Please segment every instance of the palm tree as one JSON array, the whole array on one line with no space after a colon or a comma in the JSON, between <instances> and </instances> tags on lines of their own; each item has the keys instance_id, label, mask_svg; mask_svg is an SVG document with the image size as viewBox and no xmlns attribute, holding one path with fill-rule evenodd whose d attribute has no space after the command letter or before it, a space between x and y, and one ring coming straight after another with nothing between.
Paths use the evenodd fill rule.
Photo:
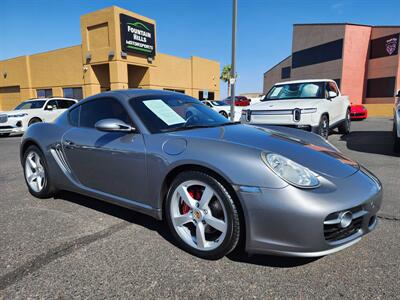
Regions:
<instances>
[{"instance_id":1,"label":"palm tree","mask_svg":"<svg viewBox=\"0 0 400 300\"><path fill-rule=\"evenodd\" d=\"M225 82L227 83L228 91L227 95L230 96L230 87L231 69L231 65L225 65L221 73L220 79Z\"/></svg>"}]
</instances>

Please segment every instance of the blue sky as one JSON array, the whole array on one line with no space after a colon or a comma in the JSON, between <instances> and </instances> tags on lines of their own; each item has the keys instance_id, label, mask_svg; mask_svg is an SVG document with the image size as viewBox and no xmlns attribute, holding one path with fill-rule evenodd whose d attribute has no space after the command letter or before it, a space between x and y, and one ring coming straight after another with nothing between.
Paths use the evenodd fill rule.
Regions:
<instances>
[{"instance_id":1,"label":"blue sky","mask_svg":"<svg viewBox=\"0 0 400 300\"><path fill-rule=\"evenodd\" d=\"M157 24L157 52L186 57L194 55L217 60L223 65L231 63L231 0L131 0L127 1L91 0L84 1L72 0L0 0L0 60L17 56L80 44L81 40L79 21L80 15L113 5L128 9L156 20ZM400 25L400 0L342 0L336 1L314 0L310 1L282 0L278 1L266 0L238 0L237 70L238 74L237 89L238 93L261 91L263 74L269 68L290 54L292 33L292 24L297 23L342 22L378 25ZM223 97L226 93L226 86L221 82L221 93Z\"/></svg>"}]
</instances>

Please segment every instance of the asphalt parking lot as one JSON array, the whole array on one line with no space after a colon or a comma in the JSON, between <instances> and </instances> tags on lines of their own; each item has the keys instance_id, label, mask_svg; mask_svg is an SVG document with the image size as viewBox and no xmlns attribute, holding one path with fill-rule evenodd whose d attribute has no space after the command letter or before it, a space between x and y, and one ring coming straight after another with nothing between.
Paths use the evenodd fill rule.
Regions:
<instances>
[{"instance_id":1,"label":"asphalt parking lot","mask_svg":"<svg viewBox=\"0 0 400 300\"><path fill-rule=\"evenodd\" d=\"M330 141L341 150L367 167L380 178L384 186L384 198L377 229L362 239L358 244L333 255L316 259L299 259L259 255L251 256L236 253L217 261L207 261L191 256L175 246L165 224L146 216L93 199L70 193L63 193L54 199L41 200L33 198L27 191L19 161L19 137L0 138L0 299L33 298L240 298L398 298L400 279L400 247L400 158L392 152L391 120L371 118L365 121L354 122L351 134L347 136L335 134L330 137Z\"/></svg>"}]
</instances>

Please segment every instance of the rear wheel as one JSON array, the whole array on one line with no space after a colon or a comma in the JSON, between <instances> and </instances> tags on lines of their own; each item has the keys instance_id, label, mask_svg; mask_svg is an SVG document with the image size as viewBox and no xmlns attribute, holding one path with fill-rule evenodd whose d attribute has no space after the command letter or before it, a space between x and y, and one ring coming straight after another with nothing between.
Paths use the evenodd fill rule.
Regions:
<instances>
[{"instance_id":1,"label":"rear wheel","mask_svg":"<svg viewBox=\"0 0 400 300\"><path fill-rule=\"evenodd\" d=\"M340 134L346 134L350 133L351 125L351 115L350 110L347 110L345 119L343 123L339 125L338 129Z\"/></svg>"},{"instance_id":2,"label":"rear wheel","mask_svg":"<svg viewBox=\"0 0 400 300\"><path fill-rule=\"evenodd\" d=\"M53 196L55 192L55 188L52 186L48 171L47 163L41 150L37 146L33 145L28 147L24 154L23 158L24 174L25 180L28 187L30 193L34 196L38 198L49 198Z\"/></svg>"},{"instance_id":3,"label":"rear wheel","mask_svg":"<svg viewBox=\"0 0 400 300\"><path fill-rule=\"evenodd\" d=\"M329 119L327 115L322 115L321 118L318 129L319 136L320 134L323 138L328 139L329 133Z\"/></svg>"},{"instance_id":4,"label":"rear wheel","mask_svg":"<svg viewBox=\"0 0 400 300\"><path fill-rule=\"evenodd\" d=\"M219 114L220 114L226 118L228 118L228 114L224 111L220 111Z\"/></svg>"},{"instance_id":5,"label":"rear wheel","mask_svg":"<svg viewBox=\"0 0 400 300\"><path fill-rule=\"evenodd\" d=\"M35 123L43 122L40 120L42 119L37 118L33 118L29 121L28 126L28 127Z\"/></svg>"},{"instance_id":6,"label":"rear wheel","mask_svg":"<svg viewBox=\"0 0 400 300\"><path fill-rule=\"evenodd\" d=\"M239 216L234 202L229 193L219 181L212 177L204 173L195 171L188 171L180 174L175 178L169 190L166 202L165 209L166 218L173 236L181 247L185 250L197 256L208 259L218 259L230 253L236 246L239 240L240 228Z\"/></svg>"}]
</instances>

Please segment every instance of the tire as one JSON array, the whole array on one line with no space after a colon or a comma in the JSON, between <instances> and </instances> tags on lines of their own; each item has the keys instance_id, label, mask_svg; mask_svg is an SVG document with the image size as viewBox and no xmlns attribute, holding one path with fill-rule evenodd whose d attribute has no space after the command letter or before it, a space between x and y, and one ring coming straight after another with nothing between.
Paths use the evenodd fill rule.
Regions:
<instances>
[{"instance_id":1,"label":"tire","mask_svg":"<svg viewBox=\"0 0 400 300\"><path fill-rule=\"evenodd\" d=\"M224 111L220 111L219 114L220 114L226 118L228 119L228 114Z\"/></svg>"},{"instance_id":2,"label":"tire","mask_svg":"<svg viewBox=\"0 0 400 300\"><path fill-rule=\"evenodd\" d=\"M28 126L28 127L32 125L33 124L37 123L42 122L42 120L38 118L33 118L29 121Z\"/></svg>"},{"instance_id":3,"label":"tire","mask_svg":"<svg viewBox=\"0 0 400 300\"><path fill-rule=\"evenodd\" d=\"M0 137L6 137L10 136L10 133L0 133Z\"/></svg>"},{"instance_id":4,"label":"tire","mask_svg":"<svg viewBox=\"0 0 400 300\"><path fill-rule=\"evenodd\" d=\"M318 128L318 134L323 137L323 138L328 139L330 129L329 128L329 119L327 115L325 114L321 116L321 119Z\"/></svg>"},{"instance_id":5,"label":"tire","mask_svg":"<svg viewBox=\"0 0 400 300\"><path fill-rule=\"evenodd\" d=\"M394 145L393 149L395 153L400 153L400 138L398 137L397 136L397 130L395 122L393 124L393 135Z\"/></svg>"},{"instance_id":6,"label":"tire","mask_svg":"<svg viewBox=\"0 0 400 300\"><path fill-rule=\"evenodd\" d=\"M187 171L179 174L173 181L168 192L165 205L165 216L171 232L180 247L190 253L202 258L215 260L223 257L235 249L238 243L240 235L240 224L239 215L235 204L231 196L224 186L216 179L211 176L201 172L195 171ZM205 192L209 197L209 201L200 201ZM187 195L185 201L181 195Z\"/></svg>"},{"instance_id":7,"label":"tire","mask_svg":"<svg viewBox=\"0 0 400 300\"><path fill-rule=\"evenodd\" d=\"M346 113L345 121L341 124L338 127L339 133L342 134L349 134L351 129L351 116L349 108Z\"/></svg>"},{"instance_id":8,"label":"tire","mask_svg":"<svg viewBox=\"0 0 400 300\"><path fill-rule=\"evenodd\" d=\"M55 195L56 190L52 184L51 181L48 170L48 166L44 156L41 150L35 145L30 145L24 153L23 158L23 168L25 181L27 185L29 192L34 196L38 198L49 198Z\"/></svg>"}]
</instances>

